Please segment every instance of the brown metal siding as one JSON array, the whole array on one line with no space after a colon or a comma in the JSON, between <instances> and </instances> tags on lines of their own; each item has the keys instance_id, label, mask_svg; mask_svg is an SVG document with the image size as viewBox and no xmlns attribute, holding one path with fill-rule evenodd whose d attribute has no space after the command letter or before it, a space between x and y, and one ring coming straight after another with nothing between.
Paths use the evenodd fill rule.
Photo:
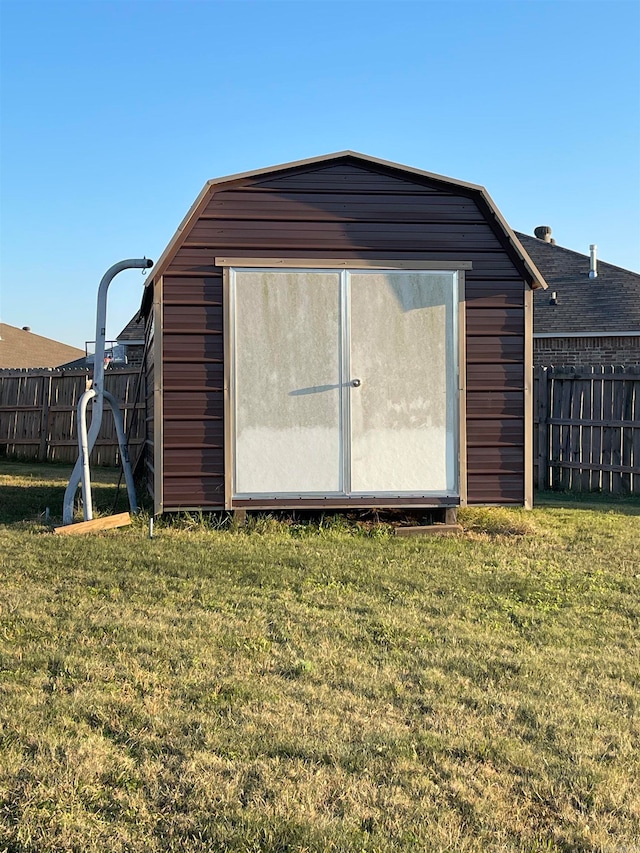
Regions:
<instances>
[{"instance_id":1,"label":"brown metal siding","mask_svg":"<svg viewBox=\"0 0 640 853\"><path fill-rule=\"evenodd\" d=\"M164 433L164 504L168 507L188 507L219 508L224 505L223 377L222 296L222 274L177 276L169 271L164 277L163 371Z\"/></svg>"},{"instance_id":2,"label":"brown metal siding","mask_svg":"<svg viewBox=\"0 0 640 853\"><path fill-rule=\"evenodd\" d=\"M215 266L215 256L255 257L346 258L361 260L473 261L473 269L466 272L468 496L469 503L522 503L524 494L524 281L477 197L417 176L409 177L391 169L340 162L215 186L197 221L192 225L164 275L164 401L165 507L224 505L222 271Z\"/></svg>"}]
</instances>

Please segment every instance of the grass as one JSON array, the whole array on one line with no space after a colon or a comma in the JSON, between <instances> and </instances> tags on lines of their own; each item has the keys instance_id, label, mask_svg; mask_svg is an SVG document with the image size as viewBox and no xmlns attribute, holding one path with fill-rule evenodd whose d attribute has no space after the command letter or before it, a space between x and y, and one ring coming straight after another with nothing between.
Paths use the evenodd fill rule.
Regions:
<instances>
[{"instance_id":1,"label":"grass","mask_svg":"<svg viewBox=\"0 0 640 853\"><path fill-rule=\"evenodd\" d=\"M88 537L54 537L43 520L46 505L59 516L69 468L0 463L0 851L115 851L224 851L389 853L399 851L590 851L625 853L640 852L639 663L640 504L631 501L582 506L562 498L536 510L466 509L461 514L466 533L456 538L395 538L388 528L337 517L291 524L263 516L241 529L196 516L158 523L152 540L143 517L127 528ZM95 503L109 512L115 490L112 472L103 472Z\"/></svg>"}]
</instances>

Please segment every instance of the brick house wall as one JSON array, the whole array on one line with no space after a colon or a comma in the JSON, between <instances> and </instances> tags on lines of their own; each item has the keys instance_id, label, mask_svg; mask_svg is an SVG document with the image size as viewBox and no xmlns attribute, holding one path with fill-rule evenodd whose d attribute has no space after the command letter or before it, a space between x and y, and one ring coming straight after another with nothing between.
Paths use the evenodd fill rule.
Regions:
<instances>
[{"instance_id":1,"label":"brick house wall","mask_svg":"<svg viewBox=\"0 0 640 853\"><path fill-rule=\"evenodd\" d=\"M600 365L640 365L640 334L636 336L569 337L534 338L534 366L548 366L587 364Z\"/></svg>"}]
</instances>

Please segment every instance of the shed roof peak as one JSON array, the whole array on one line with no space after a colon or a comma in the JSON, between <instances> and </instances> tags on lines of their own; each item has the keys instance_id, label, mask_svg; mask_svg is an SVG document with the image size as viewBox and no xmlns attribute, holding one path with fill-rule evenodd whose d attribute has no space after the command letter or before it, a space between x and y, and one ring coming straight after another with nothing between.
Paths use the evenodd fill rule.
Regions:
<instances>
[{"instance_id":1,"label":"shed roof peak","mask_svg":"<svg viewBox=\"0 0 640 853\"><path fill-rule=\"evenodd\" d=\"M483 186L463 181L357 152L348 149L301 160L293 161L208 180L197 198L180 224L174 236L152 270L147 280L148 287L157 276L162 274L184 237L184 233L197 218L206 204L209 196L217 191L226 184L273 174L288 172L292 170L318 167L349 158L357 161L365 166L376 167L401 173L407 176L424 179L471 193L483 206L488 216L495 224L510 248L512 255L517 258L532 289L547 288L543 277Z\"/></svg>"}]
</instances>

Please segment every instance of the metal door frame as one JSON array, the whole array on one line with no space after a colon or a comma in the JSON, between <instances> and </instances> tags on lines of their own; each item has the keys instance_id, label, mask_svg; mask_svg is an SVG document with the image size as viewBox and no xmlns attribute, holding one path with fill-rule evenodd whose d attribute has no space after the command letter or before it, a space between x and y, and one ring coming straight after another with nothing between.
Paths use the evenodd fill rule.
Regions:
<instances>
[{"instance_id":1,"label":"metal door frame","mask_svg":"<svg viewBox=\"0 0 640 853\"><path fill-rule=\"evenodd\" d=\"M216 258L216 265L223 267L224 333L224 364L225 508L232 509L236 500L245 505L251 500L257 507L261 501L281 501L289 506L293 502L315 501L326 496L333 504L336 500L353 501L361 505L363 500L383 498L392 502L413 501L424 497L427 506L432 498L437 501L451 499L452 503L466 504L466 496L465 315L465 270L473 268L470 261L441 262L361 261L350 259L323 259L320 263L306 259L260 258ZM367 272L453 273L454 295L453 327L458 339L454 351L456 357L457 387L456 402L458 429L454 432L457 487L453 493L420 491L416 492L380 491L368 493L351 493L351 432L350 403L351 383L350 370L351 314L349 276L351 272ZM236 464L235 444L236 440L236 319L235 276L236 272L278 272L331 273L341 269L339 297L339 367L342 386L339 407L339 427L342 466L339 474L340 492L261 493L236 495L234 491ZM458 307L455 312L456 294Z\"/></svg>"}]
</instances>

